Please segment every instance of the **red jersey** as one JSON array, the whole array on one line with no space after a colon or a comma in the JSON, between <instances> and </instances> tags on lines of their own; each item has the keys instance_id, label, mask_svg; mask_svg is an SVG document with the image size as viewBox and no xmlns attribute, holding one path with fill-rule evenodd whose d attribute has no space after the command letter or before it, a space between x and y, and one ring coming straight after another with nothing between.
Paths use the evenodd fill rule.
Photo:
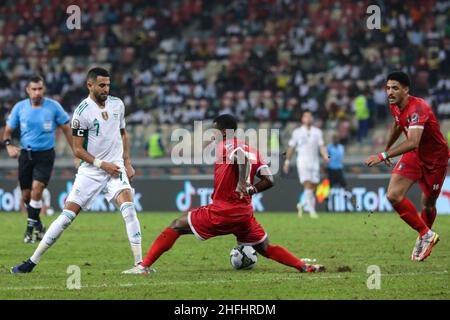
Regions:
<instances>
[{"instance_id":1,"label":"red jersey","mask_svg":"<svg viewBox=\"0 0 450 320\"><path fill-rule=\"evenodd\" d=\"M407 106L402 110L396 105L389 105L391 114L394 118L396 123L403 131L407 137L408 130L414 127L424 128L418 148L412 150L425 167L432 168L447 166L449 154L447 143L440 130L440 125L430 106L422 99L414 96L409 96Z\"/></svg>"},{"instance_id":2,"label":"red jersey","mask_svg":"<svg viewBox=\"0 0 450 320\"><path fill-rule=\"evenodd\" d=\"M239 179L239 171L238 164L230 158L236 153L237 149L241 148L246 154L251 166L250 177L250 183L253 184L255 176L260 169L267 166L261 157L257 149L251 148L243 141L234 139L222 141L217 145L217 156L215 165L214 180L214 191L211 197L213 201L212 208L217 214L222 215L241 217L240 216L252 214L253 210L251 202L251 196L246 196L241 199L239 193L235 191L237 187Z\"/></svg>"}]
</instances>

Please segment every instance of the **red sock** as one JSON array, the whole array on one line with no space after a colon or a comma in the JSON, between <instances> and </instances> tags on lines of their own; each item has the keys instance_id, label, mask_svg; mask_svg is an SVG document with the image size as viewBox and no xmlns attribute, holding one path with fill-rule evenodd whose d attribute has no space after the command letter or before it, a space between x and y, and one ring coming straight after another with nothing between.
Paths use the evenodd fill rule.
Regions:
<instances>
[{"instance_id":1,"label":"red sock","mask_svg":"<svg viewBox=\"0 0 450 320\"><path fill-rule=\"evenodd\" d=\"M164 252L169 250L173 245L180 235L172 228L168 227L158 236L152 245L145 257L141 265L147 267L152 265Z\"/></svg>"},{"instance_id":2,"label":"red sock","mask_svg":"<svg viewBox=\"0 0 450 320\"><path fill-rule=\"evenodd\" d=\"M428 227L429 228L431 229L436 217L437 212L435 207L429 215L425 210L422 210L421 217L421 218Z\"/></svg>"},{"instance_id":3,"label":"red sock","mask_svg":"<svg viewBox=\"0 0 450 320\"><path fill-rule=\"evenodd\" d=\"M294 255L284 248L280 246L269 245L266 249L266 253L268 257L269 258L278 262L285 265L293 267L300 271L301 267L305 265L305 263L296 257Z\"/></svg>"},{"instance_id":4,"label":"red sock","mask_svg":"<svg viewBox=\"0 0 450 320\"><path fill-rule=\"evenodd\" d=\"M400 217L410 226L418 232L422 237L429 229L425 223L418 214L416 209L413 203L409 199L405 197L401 202L393 206L395 210L399 213Z\"/></svg>"}]
</instances>

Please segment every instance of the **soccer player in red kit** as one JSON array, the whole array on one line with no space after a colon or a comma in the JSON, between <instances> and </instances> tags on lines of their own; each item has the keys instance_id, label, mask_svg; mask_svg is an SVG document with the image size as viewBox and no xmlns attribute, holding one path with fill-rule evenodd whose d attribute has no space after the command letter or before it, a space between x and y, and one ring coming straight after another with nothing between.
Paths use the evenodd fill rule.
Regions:
<instances>
[{"instance_id":1,"label":"soccer player in red kit","mask_svg":"<svg viewBox=\"0 0 450 320\"><path fill-rule=\"evenodd\" d=\"M383 161L391 167L391 158L402 155L395 167L388 186L387 197L390 202L403 220L411 227L416 230L419 234L411 256L411 260L422 261L429 256L433 247L439 240L439 235L431 229L436 216L436 201L439 196L446 175L449 155L447 143L440 131L440 125L430 106L422 99L409 94L410 80L407 74L403 72L398 71L388 74L386 87L389 103L390 111L395 120L384 152L369 157L365 162L367 166L373 166ZM405 196L412 185L418 182L422 192L422 211L420 217L412 202ZM394 147L391 146L397 141L402 132L406 135L406 140Z\"/></svg>"},{"instance_id":2,"label":"soccer player in red kit","mask_svg":"<svg viewBox=\"0 0 450 320\"><path fill-rule=\"evenodd\" d=\"M234 137L234 132L237 128L237 123L233 115L223 114L214 119L214 128L218 130L219 136L217 147L217 156L215 166L214 189L212 196L212 204L194 209L172 222L156 239L142 262L133 268L124 272L128 274L142 274L155 271L149 267L166 251L170 249L180 235L193 234L200 240L204 240L221 235L234 234L239 244L252 246L260 254L265 257L295 268L301 272L317 272L324 271L324 266L316 264L307 264L282 247L270 244L267 234L254 217L251 201L251 195L271 188L274 184L272 175L268 167L261 158L257 150L249 147L246 143ZM234 138L226 140L227 135L231 131ZM260 179L257 183L253 185L255 175Z\"/></svg>"}]
</instances>

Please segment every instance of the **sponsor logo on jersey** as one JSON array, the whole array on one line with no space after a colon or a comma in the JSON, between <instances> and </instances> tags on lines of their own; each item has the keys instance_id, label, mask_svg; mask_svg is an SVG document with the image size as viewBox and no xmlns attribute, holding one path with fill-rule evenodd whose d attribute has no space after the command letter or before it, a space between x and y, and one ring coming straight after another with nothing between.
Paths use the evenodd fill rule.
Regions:
<instances>
[{"instance_id":1,"label":"sponsor logo on jersey","mask_svg":"<svg viewBox=\"0 0 450 320\"><path fill-rule=\"evenodd\" d=\"M105 121L108 120L109 116L108 118L108 113L105 111L101 113L102 115L102 117Z\"/></svg>"},{"instance_id":2,"label":"sponsor logo on jersey","mask_svg":"<svg viewBox=\"0 0 450 320\"><path fill-rule=\"evenodd\" d=\"M114 120L118 120L118 114L117 113L113 113Z\"/></svg>"}]
</instances>

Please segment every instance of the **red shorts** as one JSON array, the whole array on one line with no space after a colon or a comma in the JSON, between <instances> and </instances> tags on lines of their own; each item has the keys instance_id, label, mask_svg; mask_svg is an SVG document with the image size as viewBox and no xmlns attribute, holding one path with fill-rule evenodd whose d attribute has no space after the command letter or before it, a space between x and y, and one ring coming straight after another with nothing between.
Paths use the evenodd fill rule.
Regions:
<instances>
[{"instance_id":1,"label":"red shorts","mask_svg":"<svg viewBox=\"0 0 450 320\"><path fill-rule=\"evenodd\" d=\"M398 174L419 183L419 185L424 194L429 198L438 198L447 173L447 164L433 168L427 168L423 166L417 156L414 152L408 152L401 157L394 169L392 173Z\"/></svg>"},{"instance_id":2,"label":"red shorts","mask_svg":"<svg viewBox=\"0 0 450 320\"><path fill-rule=\"evenodd\" d=\"M212 210L210 205L192 209L188 214L188 222L193 233L201 240L206 240L215 236L233 234L235 235L239 244L246 245L256 245L262 242L267 238L267 234L259 223L258 223L253 214L246 216L242 219L236 220L236 217L223 216L216 213L217 209Z\"/></svg>"}]
</instances>

